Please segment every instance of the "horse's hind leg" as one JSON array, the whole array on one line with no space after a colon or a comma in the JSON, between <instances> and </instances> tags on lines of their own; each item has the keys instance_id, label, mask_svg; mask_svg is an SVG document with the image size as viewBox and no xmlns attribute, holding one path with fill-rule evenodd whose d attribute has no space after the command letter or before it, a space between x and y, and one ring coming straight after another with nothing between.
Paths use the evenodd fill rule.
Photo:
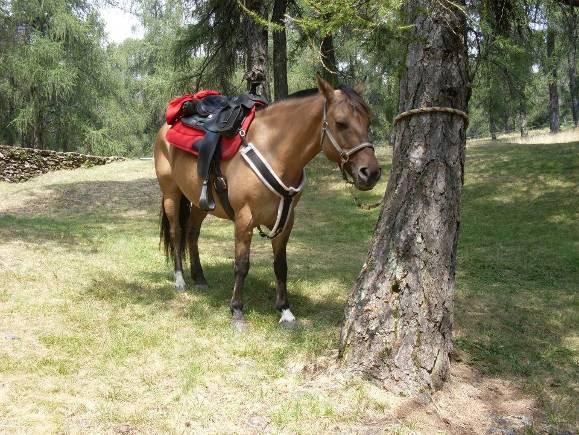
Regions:
<instances>
[{"instance_id":1,"label":"horse's hind leg","mask_svg":"<svg viewBox=\"0 0 579 435\"><path fill-rule=\"evenodd\" d=\"M292 215L283 233L272 240L272 245L274 257L274 270L276 277L276 309L281 312L281 317L279 322L282 327L291 328L295 327L297 323L296 319L290 309L287 291L287 263L286 248L293 225L293 217Z\"/></svg>"},{"instance_id":2,"label":"horse's hind leg","mask_svg":"<svg viewBox=\"0 0 579 435\"><path fill-rule=\"evenodd\" d=\"M188 225L188 237L189 251L191 266L191 274L195 287L202 289L206 289L208 285L200 262L198 245L198 241L200 233L200 229L203 221L207 215L207 212L203 211L192 204Z\"/></svg>"},{"instance_id":3,"label":"horse's hind leg","mask_svg":"<svg viewBox=\"0 0 579 435\"><path fill-rule=\"evenodd\" d=\"M186 286L183 275L182 258L185 245L185 233L184 228L188 220L190 208L190 204L187 198L177 189L173 189L169 192L164 192L162 203L162 213L163 213L161 226L162 236L164 240L165 250L174 260L174 265L175 287L177 291L184 291Z\"/></svg>"}]
</instances>

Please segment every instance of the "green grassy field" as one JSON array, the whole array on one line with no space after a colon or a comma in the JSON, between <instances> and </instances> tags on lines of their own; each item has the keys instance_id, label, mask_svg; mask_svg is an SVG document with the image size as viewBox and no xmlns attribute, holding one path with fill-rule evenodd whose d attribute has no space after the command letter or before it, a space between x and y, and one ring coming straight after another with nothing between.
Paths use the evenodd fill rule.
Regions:
<instances>
[{"instance_id":1,"label":"green grassy field","mask_svg":"<svg viewBox=\"0 0 579 435\"><path fill-rule=\"evenodd\" d=\"M211 289L178 294L173 290L171 269L158 249L159 194L150 162L129 161L88 169L51 173L19 185L0 184L0 432L169 433L383 433L485 433L501 415L531 415L533 432L550 428L573 429L577 426L579 325L577 292L579 281L579 143L568 144L479 146L468 149L458 262L455 320L456 360L450 382L426 404L387 393L365 380L348 377L332 364L347 294L363 262L378 211L364 212L356 209L336 170L323 159L313 162L288 251L290 301L301 326L293 332L279 329L274 304L274 283L270 244L255 235L245 294L249 330L241 334L230 327L228 305L232 287L233 233L230 223L208 218L202 231L201 257ZM378 199L385 186L384 179L375 192L362 194L368 200Z\"/></svg>"}]
</instances>

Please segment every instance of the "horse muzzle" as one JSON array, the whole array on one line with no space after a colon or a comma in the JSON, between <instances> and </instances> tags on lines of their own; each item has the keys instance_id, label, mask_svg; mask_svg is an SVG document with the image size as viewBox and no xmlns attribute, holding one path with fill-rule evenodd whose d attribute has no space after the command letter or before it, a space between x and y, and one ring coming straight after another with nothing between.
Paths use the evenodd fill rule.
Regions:
<instances>
[{"instance_id":1,"label":"horse muzzle","mask_svg":"<svg viewBox=\"0 0 579 435\"><path fill-rule=\"evenodd\" d=\"M355 186L358 190L363 191L367 191L373 189L381 177L382 172L381 168L371 169L366 166L356 167L355 177L352 173L355 182Z\"/></svg>"}]
</instances>

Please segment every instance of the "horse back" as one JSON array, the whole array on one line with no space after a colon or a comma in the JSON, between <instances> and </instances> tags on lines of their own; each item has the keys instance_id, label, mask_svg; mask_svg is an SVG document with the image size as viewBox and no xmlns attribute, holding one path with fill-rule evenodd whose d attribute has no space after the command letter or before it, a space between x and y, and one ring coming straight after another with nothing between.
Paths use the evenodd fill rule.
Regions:
<instances>
[{"instance_id":1,"label":"horse back","mask_svg":"<svg viewBox=\"0 0 579 435\"><path fill-rule=\"evenodd\" d=\"M236 214L243 209L250 212L256 222L267 224L270 220L273 224L276 218L279 199L267 189L245 162L239 152L233 158L220 162L222 172L227 180L229 193L229 200ZM197 158L193 155L171 145L166 138L166 134L170 127L167 123L160 128L156 138L154 150L155 169L162 193L177 188L197 207L200 195L202 182L197 173ZM226 212L217 200L216 209L209 213L221 218L228 219Z\"/></svg>"}]
</instances>

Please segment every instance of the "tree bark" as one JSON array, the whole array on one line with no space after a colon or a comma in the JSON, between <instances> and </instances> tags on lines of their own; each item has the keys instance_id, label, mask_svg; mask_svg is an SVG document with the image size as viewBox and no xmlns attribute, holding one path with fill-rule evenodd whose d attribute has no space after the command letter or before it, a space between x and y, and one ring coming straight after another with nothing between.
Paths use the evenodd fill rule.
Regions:
<instances>
[{"instance_id":1,"label":"tree bark","mask_svg":"<svg viewBox=\"0 0 579 435\"><path fill-rule=\"evenodd\" d=\"M288 94L287 65L287 48L286 31L284 18L287 8L288 0L275 0L272 15L272 22L283 26L283 30L273 32L273 62L274 84L275 101L281 100L286 98Z\"/></svg>"},{"instance_id":2,"label":"tree bark","mask_svg":"<svg viewBox=\"0 0 579 435\"><path fill-rule=\"evenodd\" d=\"M573 121L575 129L578 125L579 117L579 99L577 87L576 59L577 51L578 27L578 14L573 7L564 7L563 9L564 19L569 46L568 57L568 69L569 85L571 105Z\"/></svg>"},{"instance_id":3,"label":"tree bark","mask_svg":"<svg viewBox=\"0 0 579 435\"><path fill-rule=\"evenodd\" d=\"M255 90L258 94L264 96L268 101L270 97L269 86L267 75L268 45L268 29L259 23L247 13L244 17L244 25L246 41L246 47L247 69L246 77L248 90ZM266 16L266 6L264 1L260 0L247 0L245 5L250 11L261 17Z\"/></svg>"},{"instance_id":4,"label":"tree bark","mask_svg":"<svg viewBox=\"0 0 579 435\"><path fill-rule=\"evenodd\" d=\"M528 137L527 115L527 111L525 106L523 102L520 103L519 112L519 125L521 138Z\"/></svg>"},{"instance_id":5,"label":"tree bark","mask_svg":"<svg viewBox=\"0 0 579 435\"><path fill-rule=\"evenodd\" d=\"M497 139L497 135L496 122L492 107L490 108L489 109L489 129L492 141L496 141Z\"/></svg>"},{"instance_id":6,"label":"tree bark","mask_svg":"<svg viewBox=\"0 0 579 435\"><path fill-rule=\"evenodd\" d=\"M569 84L571 101L573 122L575 129L578 125L579 119L579 100L577 88L576 60L576 53L569 53Z\"/></svg>"},{"instance_id":7,"label":"tree bark","mask_svg":"<svg viewBox=\"0 0 579 435\"><path fill-rule=\"evenodd\" d=\"M321 76L327 81L334 86L338 85L337 65L333 40L333 35L330 33L325 36L322 40L320 48L320 54L322 63L322 67Z\"/></svg>"},{"instance_id":8,"label":"tree bark","mask_svg":"<svg viewBox=\"0 0 579 435\"><path fill-rule=\"evenodd\" d=\"M449 372L453 317L454 277L459 224L459 206L462 187L467 123L461 116L444 113L429 113L404 118L397 126L392 168L381 212L367 258L348 301L341 335L340 354L346 367L370 377L396 391L413 392L440 387ZM464 14L451 6L434 0L408 0L405 9L413 28L406 58L406 69L400 84L400 112L426 106L442 106L467 111L470 89L466 40L466 20Z\"/></svg>"},{"instance_id":9,"label":"tree bark","mask_svg":"<svg viewBox=\"0 0 579 435\"><path fill-rule=\"evenodd\" d=\"M549 64L549 80L548 84L549 90L549 110L550 132L555 133L559 132L560 128L559 111L559 98L557 84L557 65L554 54L555 46L555 31L550 27L547 31L547 57Z\"/></svg>"}]
</instances>

